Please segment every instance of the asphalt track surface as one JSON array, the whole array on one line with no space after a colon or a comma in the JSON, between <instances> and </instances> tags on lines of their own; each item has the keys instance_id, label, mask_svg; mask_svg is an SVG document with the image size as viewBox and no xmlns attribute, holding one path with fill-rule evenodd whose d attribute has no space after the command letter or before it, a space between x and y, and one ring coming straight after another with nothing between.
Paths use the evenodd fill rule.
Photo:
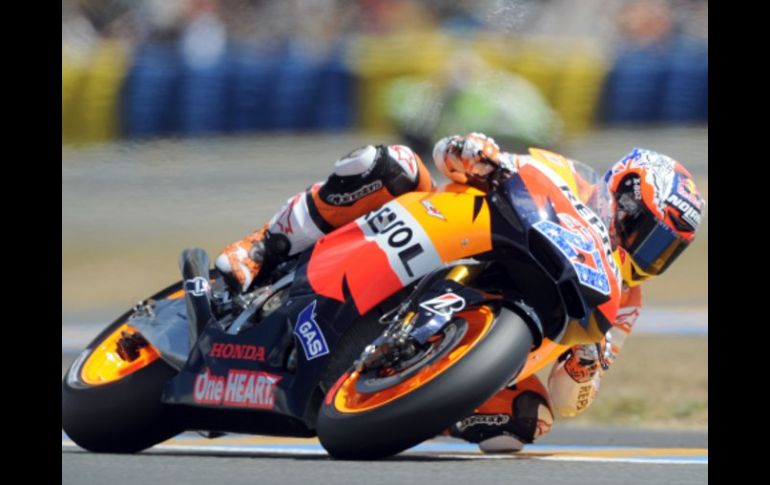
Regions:
<instances>
[{"instance_id":1,"label":"asphalt track surface","mask_svg":"<svg viewBox=\"0 0 770 485\"><path fill-rule=\"evenodd\" d=\"M702 484L708 481L707 433L703 432L677 432L603 428L562 428L554 430L548 437L516 454L484 455L473 445L446 438L431 440L388 460L360 462L331 460L314 439L289 439L232 435L208 441L193 433L187 433L136 455L97 454L83 451L62 435L62 484L135 484L138 480L159 485L174 484L207 485L225 482L229 484L263 483L284 485L318 483L383 485L397 483L440 484L589 483L593 485L612 484Z\"/></svg>"},{"instance_id":2,"label":"asphalt track surface","mask_svg":"<svg viewBox=\"0 0 770 485\"><path fill-rule=\"evenodd\" d=\"M84 484L135 485L140 476L142 482L160 485L214 485L225 480L228 485L262 483L287 485L332 482L336 485L351 484L381 485L396 483L440 484L559 483L575 484L577 476L593 485L610 484L703 484L708 480L708 433L699 431L673 431L602 427L571 427L557 421L553 431L534 445L529 445L519 454L484 455L473 445L445 437L432 440L390 459L376 462L339 461L330 459L315 439L298 439L240 435L228 435L210 441L191 431L136 455L94 454L79 448L62 431L62 484ZM62 376L76 354L67 352L62 355Z\"/></svg>"}]
</instances>

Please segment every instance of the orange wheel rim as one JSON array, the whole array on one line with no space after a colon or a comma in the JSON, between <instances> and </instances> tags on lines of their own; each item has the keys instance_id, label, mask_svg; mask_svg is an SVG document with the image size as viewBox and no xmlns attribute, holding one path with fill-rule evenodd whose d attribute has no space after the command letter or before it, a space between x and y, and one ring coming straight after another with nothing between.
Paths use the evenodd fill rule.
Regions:
<instances>
[{"instance_id":1,"label":"orange wheel rim","mask_svg":"<svg viewBox=\"0 0 770 485\"><path fill-rule=\"evenodd\" d=\"M183 297L184 297L185 291L184 289L180 289L170 294L163 299L168 300L179 299Z\"/></svg>"},{"instance_id":2,"label":"orange wheel rim","mask_svg":"<svg viewBox=\"0 0 770 485\"><path fill-rule=\"evenodd\" d=\"M99 344L90 354L83 365L81 372L81 379L86 383L92 385L101 385L116 381L147 366L160 357L158 352L151 344L140 348L138 358L130 362L124 360L117 352L117 344L122 336L122 332L134 333L137 331L128 324L123 324Z\"/></svg>"},{"instance_id":3,"label":"orange wheel rim","mask_svg":"<svg viewBox=\"0 0 770 485\"><path fill-rule=\"evenodd\" d=\"M471 311L461 312L457 316L465 319L468 324L468 328L465 334L453 350L436 361L426 366L414 375L392 387L374 393L366 394L358 392L355 387L360 373L354 372L344 374L332 388L330 393L334 393L334 406L341 413L356 413L366 411L380 407L405 395L423 386L452 366L474 348L478 343L488 332L494 320L494 313L487 307L481 307Z\"/></svg>"}]
</instances>

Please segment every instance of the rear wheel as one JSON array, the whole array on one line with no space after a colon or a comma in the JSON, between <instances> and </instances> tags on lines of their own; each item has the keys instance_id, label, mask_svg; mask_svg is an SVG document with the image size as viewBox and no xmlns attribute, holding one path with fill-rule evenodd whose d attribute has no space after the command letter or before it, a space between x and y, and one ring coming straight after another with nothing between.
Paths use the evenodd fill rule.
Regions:
<instances>
[{"instance_id":1,"label":"rear wheel","mask_svg":"<svg viewBox=\"0 0 770 485\"><path fill-rule=\"evenodd\" d=\"M127 312L101 333L75 360L68 370L62 383L62 427L69 437L78 445L90 451L132 453L147 448L178 434L181 430L174 422L173 417L161 400L164 384L178 372L163 361L156 350L141 339L127 321L131 312ZM154 300L179 298L184 295L177 284L154 296ZM128 338L130 345L121 345L120 352L118 342Z\"/></svg>"},{"instance_id":2,"label":"rear wheel","mask_svg":"<svg viewBox=\"0 0 770 485\"><path fill-rule=\"evenodd\" d=\"M333 457L351 459L377 459L396 454L438 434L454 422L466 416L503 386L524 364L533 341L528 327L520 317L504 309L498 318L489 307L484 306L459 313L423 351L408 361L387 369L368 370L362 374L351 370L342 375L327 394L321 407L317 424L317 432L323 446Z\"/></svg>"}]
</instances>

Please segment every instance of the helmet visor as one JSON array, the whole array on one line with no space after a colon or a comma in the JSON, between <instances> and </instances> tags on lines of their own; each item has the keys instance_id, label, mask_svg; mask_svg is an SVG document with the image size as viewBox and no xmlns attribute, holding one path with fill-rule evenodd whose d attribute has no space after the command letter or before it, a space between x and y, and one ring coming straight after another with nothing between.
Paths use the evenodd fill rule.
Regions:
<instances>
[{"instance_id":1,"label":"helmet visor","mask_svg":"<svg viewBox=\"0 0 770 485\"><path fill-rule=\"evenodd\" d=\"M659 220L642 206L634 216L626 216L617 226L621 244L640 270L649 275L658 275L664 272L671 264L684 250L687 246L688 242Z\"/></svg>"}]
</instances>

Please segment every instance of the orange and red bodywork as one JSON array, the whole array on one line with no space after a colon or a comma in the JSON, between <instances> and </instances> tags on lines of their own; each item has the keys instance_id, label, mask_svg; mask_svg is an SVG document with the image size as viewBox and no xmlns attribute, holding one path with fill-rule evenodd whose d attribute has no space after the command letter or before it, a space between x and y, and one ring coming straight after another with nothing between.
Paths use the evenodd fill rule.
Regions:
<instances>
[{"instance_id":1,"label":"orange and red bodywork","mask_svg":"<svg viewBox=\"0 0 770 485\"><path fill-rule=\"evenodd\" d=\"M494 232L501 225L499 212L491 207L490 195L468 186L449 184L440 191L432 193L414 192L399 197L375 211L363 216L318 241L308 264L307 275L310 286L317 294L342 302L349 296L362 315L390 296L439 266L459 259L493 254L501 237ZM569 264L604 277L607 284L598 290L582 286L580 290L590 294L589 301L597 303L592 314L568 319L563 333L545 338L539 348L532 354L522 375L522 379L551 362L572 344L580 342L598 341L616 316L620 294L619 272L606 229L594 220L589 222L590 215L581 201L591 193L591 186L575 175L567 160L558 155L534 149L529 160L519 164L516 183L530 208L520 210L527 213L527 224L535 225L542 219L561 226L561 231L580 236L593 252L576 247Z\"/></svg>"}]
</instances>

